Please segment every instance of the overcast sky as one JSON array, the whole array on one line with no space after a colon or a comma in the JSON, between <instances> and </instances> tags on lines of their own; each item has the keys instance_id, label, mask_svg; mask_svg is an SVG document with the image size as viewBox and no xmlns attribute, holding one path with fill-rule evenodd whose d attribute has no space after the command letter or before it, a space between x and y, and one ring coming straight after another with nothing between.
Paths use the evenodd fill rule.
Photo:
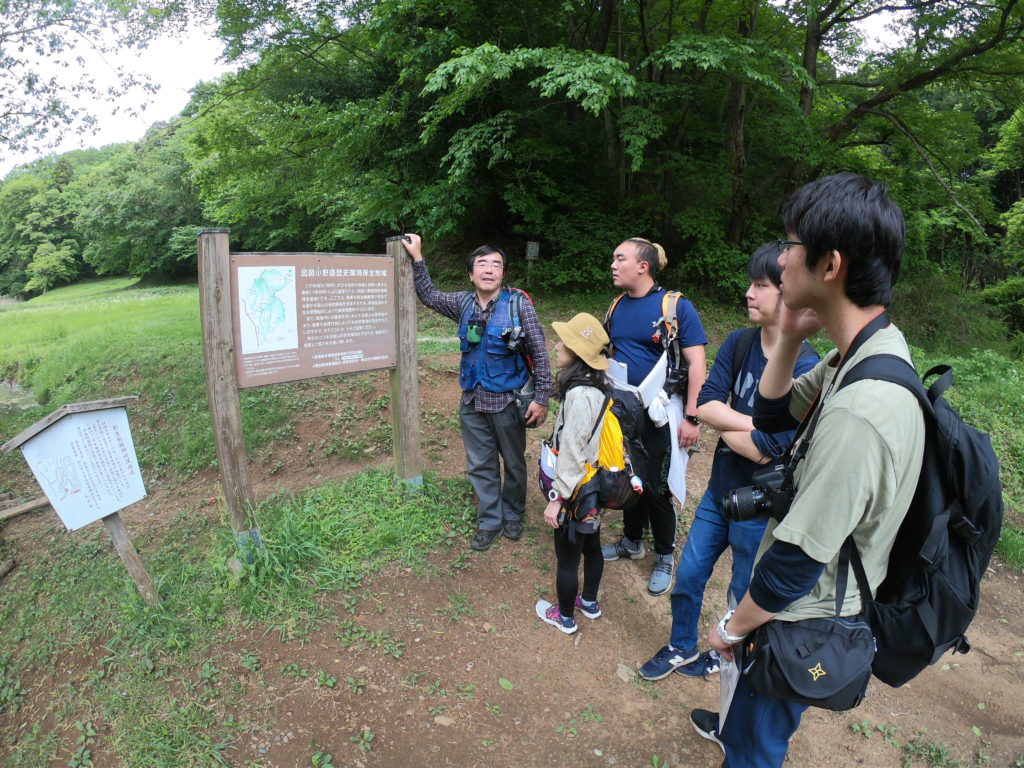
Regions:
<instances>
[{"instance_id":1,"label":"overcast sky","mask_svg":"<svg viewBox=\"0 0 1024 768\"><path fill-rule=\"evenodd\" d=\"M109 58L114 65L120 64L131 72L147 74L161 89L152 97L139 91L128 95L121 101L137 104L149 99L151 103L137 116L113 113L115 105L102 100L86 103L87 110L99 118L96 132L79 135L70 130L59 145L50 151L57 154L75 150L141 139L149 127L157 122L167 120L179 113L189 101L191 88L201 81L212 80L228 69L217 60L223 49L221 42L205 35L199 30L192 30L182 39L159 39L142 52L135 51ZM14 167L31 161L50 152L18 154L4 152L0 160L0 180ZM100 82L113 80L111 66L90 52L85 54L91 74Z\"/></svg>"}]
</instances>

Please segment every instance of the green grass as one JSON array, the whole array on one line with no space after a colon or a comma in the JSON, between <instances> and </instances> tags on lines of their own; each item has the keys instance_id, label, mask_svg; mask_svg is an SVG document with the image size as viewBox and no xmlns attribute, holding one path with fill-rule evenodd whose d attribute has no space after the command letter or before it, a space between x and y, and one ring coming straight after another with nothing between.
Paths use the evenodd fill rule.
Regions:
<instances>
[{"instance_id":1,"label":"green grass","mask_svg":"<svg viewBox=\"0 0 1024 768\"><path fill-rule=\"evenodd\" d=\"M0 605L0 711L18 709L26 698L20 682L37 670L54 673L66 667L63 658L88 659L90 670L70 680L62 695L51 701L59 722L83 721L102 711L107 747L128 766L216 766L224 764L222 753L259 714L240 707L244 691L237 678L260 670L245 653L225 653L221 648L241 627L259 626L288 640L304 641L332 618L324 597L355 595L365 578L389 562L421 568L428 554L454 537L466 537L475 517L467 482L427 479L422 488L410 489L388 472L376 470L296 496L272 497L255 510L266 548L239 570L228 566L236 551L227 520L212 520L192 510L182 510L168 533L156 538L141 536L136 542L160 588L161 604L152 607L141 600L100 526L69 535L55 524L36 537L40 555L26 561L7 578ZM347 619L343 631L362 647L391 656L401 655L403 640L361 627L357 620ZM20 741L7 765L45 764L56 745L55 737L41 733Z\"/></svg>"}]
</instances>

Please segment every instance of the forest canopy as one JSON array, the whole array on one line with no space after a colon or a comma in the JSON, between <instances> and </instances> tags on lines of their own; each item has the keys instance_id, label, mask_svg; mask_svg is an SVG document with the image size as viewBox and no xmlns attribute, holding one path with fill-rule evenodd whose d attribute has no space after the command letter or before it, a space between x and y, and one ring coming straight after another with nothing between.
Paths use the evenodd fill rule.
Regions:
<instances>
[{"instance_id":1,"label":"forest canopy","mask_svg":"<svg viewBox=\"0 0 1024 768\"><path fill-rule=\"evenodd\" d=\"M0 187L0 293L26 296L87 274L171 274L195 271L195 228L229 225L237 249L355 251L378 249L384 235L415 230L446 250L460 251L484 241L505 244L515 259L526 240L540 240L542 257L532 275L552 287L586 286L605 279L611 249L626 236L643 235L665 244L674 276L729 294L742 284L746 255L761 242L778 237L778 203L807 179L840 170L865 173L888 183L908 218L907 275L951 275L965 288L1020 284L1024 252L1021 170L1024 165L1024 0L885 2L761 2L757 0L644 0L612 3L389 0L353 2L222 0L213 6L218 33L239 70L200 87L183 113L136 144L50 158L12 172ZM863 21L878 17L889 24L886 47L866 44ZM1003 302L1014 307L1022 292L1004 288Z\"/></svg>"}]
</instances>

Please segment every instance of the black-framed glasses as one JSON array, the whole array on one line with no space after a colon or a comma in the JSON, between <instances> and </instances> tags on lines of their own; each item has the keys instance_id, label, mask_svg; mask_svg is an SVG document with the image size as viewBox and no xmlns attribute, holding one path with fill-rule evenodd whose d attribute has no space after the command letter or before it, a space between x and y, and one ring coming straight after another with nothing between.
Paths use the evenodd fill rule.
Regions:
<instances>
[{"instance_id":1,"label":"black-framed glasses","mask_svg":"<svg viewBox=\"0 0 1024 768\"><path fill-rule=\"evenodd\" d=\"M804 244L799 241L777 240L776 243L779 249L780 254L784 252L790 248L796 246L803 246Z\"/></svg>"}]
</instances>

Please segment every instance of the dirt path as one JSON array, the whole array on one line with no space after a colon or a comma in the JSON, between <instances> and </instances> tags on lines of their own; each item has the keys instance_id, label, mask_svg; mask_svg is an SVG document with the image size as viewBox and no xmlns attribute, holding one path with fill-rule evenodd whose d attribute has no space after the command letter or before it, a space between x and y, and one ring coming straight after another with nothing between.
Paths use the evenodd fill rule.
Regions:
<instances>
[{"instance_id":1,"label":"dirt path","mask_svg":"<svg viewBox=\"0 0 1024 768\"><path fill-rule=\"evenodd\" d=\"M432 558L426 568L389 570L371 581L355 616L336 605L336 619L304 643L286 643L256 627L220 649L214 660L244 685L247 708L239 716L247 727L229 753L233 765L266 768L307 768L316 749L333 753L335 766L404 768L550 766L658 766L701 768L721 765L720 750L694 733L686 717L691 707L717 708L719 681L672 676L653 685L636 680L632 672L668 639L669 600L645 592L652 559L607 563L600 599L604 616L592 622L580 617L581 631L565 637L536 618L532 607L538 597L554 598L554 560L549 530L542 525L540 493L531 489L528 531L520 542L501 540L486 553L471 553L462 543ZM982 611L971 632L972 653L942 662L899 691L874 683L865 704L845 715L810 709L792 744L789 765L900 767L902 752L876 729L878 725L901 743L927 728L926 739L947 746L963 765L1020 766L1024 756L1024 655L1021 577L995 563L985 583ZM310 462L303 445L321 439L326 419L296 424L297 445L282 446L274 455L275 472L254 466L260 497L282 487L301 488L325 477L346 475L387 457ZM213 476L206 476L170 491L157 489L125 517L130 529L159 524L184 503L217 495ZM445 475L461 472L464 463L457 428L451 419L424 420L428 468ZM454 375L434 360L423 372L423 409L454 410L457 394ZM713 437L707 432L687 474L692 493L683 514L684 524L707 479ZM704 625L721 615L729 567L724 557L708 587ZM359 640L358 627L386 631L404 645L400 659ZM323 670L338 681L334 688L318 686L315 677L282 672L289 663L299 670ZM28 536L39 523L28 516L8 524L6 537ZM264 661L260 670L243 670L237 658L244 647ZM68 677L36 681L37 692L56 691ZM619 514L606 516L604 539L615 537ZM544 430L530 433L531 464ZM867 721L867 736L850 726Z\"/></svg>"}]
</instances>

